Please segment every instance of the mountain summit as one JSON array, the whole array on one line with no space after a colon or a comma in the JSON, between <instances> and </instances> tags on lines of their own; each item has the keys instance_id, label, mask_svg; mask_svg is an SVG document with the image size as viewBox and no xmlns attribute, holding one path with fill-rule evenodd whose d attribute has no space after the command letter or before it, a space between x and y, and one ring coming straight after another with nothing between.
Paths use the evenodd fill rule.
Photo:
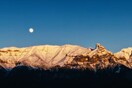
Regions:
<instances>
[{"instance_id":1,"label":"mountain summit","mask_svg":"<svg viewBox=\"0 0 132 88\"><path fill-rule=\"evenodd\" d=\"M0 49L0 66L4 68L13 68L17 66L22 66L20 65L29 66L35 68L41 68L46 69L58 66L61 67L75 68L79 69L81 68L98 69L102 69L113 66L118 65L123 65L129 68L131 68L132 66L132 48L130 48L122 49L121 51L114 54L106 49L105 47L100 44L97 43L95 49L80 47L82 46L72 45L54 46L50 45L32 46L31 47L19 48L14 47L4 48Z\"/></svg>"}]
</instances>

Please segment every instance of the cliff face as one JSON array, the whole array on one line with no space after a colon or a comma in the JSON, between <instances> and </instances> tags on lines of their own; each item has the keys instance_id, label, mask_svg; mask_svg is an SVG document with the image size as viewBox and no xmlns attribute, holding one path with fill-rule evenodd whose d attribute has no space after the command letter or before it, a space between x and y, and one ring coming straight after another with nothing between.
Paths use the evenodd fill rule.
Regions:
<instances>
[{"instance_id":1,"label":"cliff face","mask_svg":"<svg viewBox=\"0 0 132 88\"><path fill-rule=\"evenodd\" d=\"M130 48L124 49L119 52L114 54L111 52L105 49L102 45L98 44L96 44L96 48L95 49L85 48L79 46L73 45L54 46L48 45L36 46L21 48L12 47L0 49L0 66L6 68L13 68L17 66L22 65L41 68L46 69L57 66L63 67L76 68L84 68L95 69L97 68L102 69L120 64L125 66L131 68L132 58L131 51L132 53L132 48Z\"/></svg>"}]
</instances>

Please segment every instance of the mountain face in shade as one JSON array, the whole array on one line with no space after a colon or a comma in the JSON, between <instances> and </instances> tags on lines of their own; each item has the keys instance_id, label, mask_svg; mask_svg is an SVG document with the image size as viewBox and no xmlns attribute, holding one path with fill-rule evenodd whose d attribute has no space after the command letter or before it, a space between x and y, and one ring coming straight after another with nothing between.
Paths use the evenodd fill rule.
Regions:
<instances>
[{"instance_id":1,"label":"mountain face in shade","mask_svg":"<svg viewBox=\"0 0 132 88\"><path fill-rule=\"evenodd\" d=\"M45 45L28 47L22 48L18 48L14 47L4 48L0 49L0 66L6 68L13 68L20 65L29 66L33 67L34 68L41 68L46 69L58 66L61 67L75 68L79 69L83 68L96 69L103 69L109 67L113 67L117 65L123 65L129 68L131 68L132 64L132 48L130 48L122 49L121 51L114 54L111 52L105 49L102 45L98 44L97 43L95 49L81 47L76 45L69 45L57 46Z\"/></svg>"}]
</instances>

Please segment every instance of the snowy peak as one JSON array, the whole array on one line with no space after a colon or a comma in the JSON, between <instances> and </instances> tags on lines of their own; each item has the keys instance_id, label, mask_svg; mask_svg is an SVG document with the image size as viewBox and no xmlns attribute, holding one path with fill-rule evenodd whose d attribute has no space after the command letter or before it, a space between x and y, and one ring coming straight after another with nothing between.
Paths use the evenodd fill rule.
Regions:
<instances>
[{"instance_id":1,"label":"snowy peak","mask_svg":"<svg viewBox=\"0 0 132 88\"><path fill-rule=\"evenodd\" d=\"M41 68L46 69L51 68L56 66L72 68L80 68L78 69L85 68L94 69L94 70L98 68L99 69L103 69L109 67L109 66L112 67L118 64L123 65L127 67L132 68L132 48L130 48L122 49L121 51L114 54L106 49L105 47L98 43L97 42L95 49L85 48L80 46L74 45L66 45L60 46L54 45L56 46L49 45L31 46L32 47L18 48L14 47L4 48L0 49L0 66L6 68L13 68L17 66L23 65L26 66L30 66L34 68Z\"/></svg>"},{"instance_id":2,"label":"snowy peak","mask_svg":"<svg viewBox=\"0 0 132 88\"><path fill-rule=\"evenodd\" d=\"M117 63L122 64L130 68L132 68L132 48L128 47L130 48L125 48L118 52L113 55L117 58Z\"/></svg>"},{"instance_id":3,"label":"snowy peak","mask_svg":"<svg viewBox=\"0 0 132 88\"><path fill-rule=\"evenodd\" d=\"M20 65L24 65L33 67L48 68L58 65L62 66L67 63L69 63L73 60L72 59L71 57L68 57L68 55L70 56L74 56L86 53L87 52L89 52L89 50L85 48L79 46L73 45L54 46L48 45L42 45L40 46L35 46L23 48L8 48L0 49L0 63L1 61L0 65L3 67L8 68L12 68L18 65L19 62Z\"/></svg>"}]
</instances>

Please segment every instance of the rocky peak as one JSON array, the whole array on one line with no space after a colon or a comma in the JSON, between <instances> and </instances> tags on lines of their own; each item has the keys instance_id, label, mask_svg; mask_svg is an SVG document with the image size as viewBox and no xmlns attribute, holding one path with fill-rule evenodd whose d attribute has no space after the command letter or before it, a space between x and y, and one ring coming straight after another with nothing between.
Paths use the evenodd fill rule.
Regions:
<instances>
[{"instance_id":1,"label":"rocky peak","mask_svg":"<svg viewBox=\"0 0 132 88\"><path fill-rule=\"evenodd\" d=\"M104 46L101 46L103 45L97 43L96 46L96 48L87 54L85 55L77 55L73 60L73 64L77 64L76 65L81 67L82 68L83 67L93 69L99 68L102 69L107 67L114 64L111 64L112 60L111 61L113 54L112 53L104 48Z\"/></svg>"},{"instance_id":2,"label":"rocky peak","mask_svg":"<svg viewBox=\"0 0 132 88\"><path fill-rule=\"evenodd\" d=\"M112 54L110 51L106 50L106 48L100 44L98 43L97 42L95 49L90 52L89 55L91 57L93 57L95 55L101 56L105 54L110 54L108 53Z\"/></svg>"},{"instance_id":3,"label":"rocky peak","mask_svg":"<svg viewBox=\"0 0 132 88\"><path fill-rule=\"evenodd\" d=\"M96 45L96 49L103 50L101 49L105 49L105 47L98 43Z\"/></svg>"},{"instance_id":4,"label":"rocky peak","mask_svg":"<svg viewBox=\"0 0 132 88\"><path fill-rule=\"evenodd\" d=\"M91 51L89 54L90 59L89 59L91 63L91 64L94 68L98 68L102 69L107 67L112 64L110 62L111 60L113 55L112 52L108 51L105 47L98 43L97 42L95 50Z\"/></svg>"}]
</instances>

